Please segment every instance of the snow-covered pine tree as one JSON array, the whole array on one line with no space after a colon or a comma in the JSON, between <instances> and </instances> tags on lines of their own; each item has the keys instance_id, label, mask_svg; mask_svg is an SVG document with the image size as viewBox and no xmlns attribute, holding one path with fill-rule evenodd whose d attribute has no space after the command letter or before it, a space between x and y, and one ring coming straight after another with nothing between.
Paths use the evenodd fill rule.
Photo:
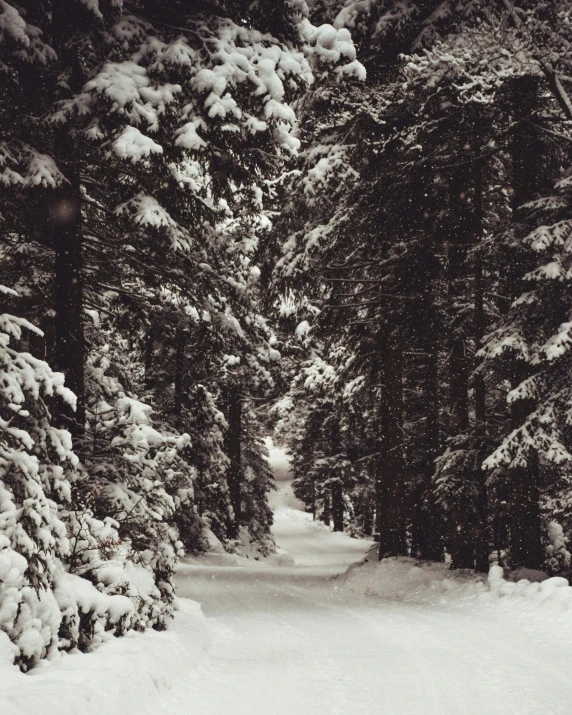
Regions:
<instances>
[{"instance_id":1,"label":"snow-covered pine tree","mask_svg":"<svg viewBox=\"0 0 572 715\"><path fill-rule=\"evenodd\" d=\"M436 486L453 531L449 547L457 553L453 563L473 564L476 541L478 568L487 569L487 506L504 500L502 477L495 475L495 490L488 497L479 465L492 445L486 429L486 410L496 412L502 401L499 386L490 378L485 390L486 367L474 375L474 413L469 412L468 354L481 346L485 321L497 318L502 302L490 298L502 291L497 257L482 267L490 253L490 241L478 248L476 241L507 219L510 163L504 129L510 124L509 83L534 74L552 92L552 111L556 102L565 116L566 98L555 70L558 54L558 22L567 27L566 8L555 7L555 16L532 4L517 11L518 24L504 3L431 4L382 2L326 4L318 2L313 6L320 20L329 19L335 27L349 26L359 39L368 71L367 85L335 98L323 90L309 95L305 107L311 126L299 171L291 183L282 221L284 240L275 278L283 293L280 309L289 319L309 320L313 334L328 338L326 362L339 344L349 339L356 364L367 357L379 367L388 338L406 346L405 430L409 463L421 490L401 486L399 500L408 502L398 521L413 520L414 551L437 558L441 554L442 520L431 503ZM439 482L433 483L434 462L445 426L451 439L445 459L439 462ZM454 465L459 482L445 486L443 465ZM371 368L365 390L378 383ZM384 331L375 336L375 326L385 325ZM389 353L397 360L396 342ZM389 40L375 48L380 36ZM387 394L381 406L393 402ZM399 325L399 335L390 325ZM386 52L394 53L389 63Z\"/></svg>"},{"instance_id":2,"label":"snow-covered pine tree","mask_svg":"<svg viewBox=\"0 0 572 715\"><path fill-rule=\"evenodd\" d=\"M140 1L89 3L72 0L43 3L1 3L1 70L8 86L0 101L2 190L7 284L20 284L31 266L38 281L24 286L29 313L42 324L46 338L30 344L34 354L46 356L64 372L78 399L75 412L60 398L55 406L59 424L69 427L84 468L65 509L71 543L70 566L110 594L127 594L139 605L130 625L162 627L169 613L172 590L169 581L179 544L177 526L190 548L203 549L201 512L213 527L231 522L223 436L228 425L221 413L228 385L248 386L258 396L272 380L268 366L278 356L271 333L258 308L256 246L244 225L256 221L285 156L299 148L294 100L316 79L334 70L339 77L361 73L348 32L312 25L305 2L244 5L228 2L206 5ZM270 518L266 499L269 477L257 428L250 424L243 436L245 519L266 542ZM71 599L65 610L66 642L87 648L94 635L90 607L81 617ZM238 213L244 222L233 231L229 227ZM135 581L148 584L144 594L136 589ZM107 568L112 558L120 568Z\"/></svg>"},{"instance_id":3,"label":"snow-covered pine tree","mask_svg":"<svg viewBox=\"0 0 572 715\"><path fill-rule=\"evenodd\" d=\"M56 579L61 568L61 559L69 555L69 543L65 525L58 511L58 505L70 502L71 486L79 460L72 452L70 434L52 426L46 402L57 394L74 406L76 398L64 385L63 375L52 372L46 363L14 348L25 331L37 332L37 328L23 319L5 313L0 316L1 425L0 458L0 629L6 632L15 645L15 658L25 670L57 650L61 615L54 593ZM2 295L11 294L11 289L1 287Z\"/></svg>"}]
</instances>

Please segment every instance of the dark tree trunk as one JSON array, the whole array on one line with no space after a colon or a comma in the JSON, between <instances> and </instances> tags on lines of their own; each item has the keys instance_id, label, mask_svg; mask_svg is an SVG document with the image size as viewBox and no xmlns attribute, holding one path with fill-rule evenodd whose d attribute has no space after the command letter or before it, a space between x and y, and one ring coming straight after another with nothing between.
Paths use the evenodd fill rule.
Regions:
<instances>
[{"instance_id":1,"label":"dark tree trunk","mask_svg":"<svg viewBox=\"0 0 572 715\"><path fill-rule=\"evenodd\" d=\"M381 531L381 521L382 507L381 509L382 492L381 488L382 484L380 471L382 467L380 464L381 453L376 453L371 462L371 477L374 485L375 493L375 530L376 538L379 538ZM376 442L375 450L380 450L380 446L379 442Z\"/></svg>"},{"instance_id":2,"label":"dark tree trunk","mask_svg":"<svg viewBox=\"0 0 572 715\"><path fill-rule=\"evenodd\" d=\"M455 334L449 360L450 372L450 428L451 434L465 434L469 428L469 397L468 362L466 344L464 335Z\"/></svg>"},{"instance_id":3,"label":"dark tree trunk","mask_svg":"<svg viewBox=\"0 0 572 715\"><path fill-rule=\"evenodd\" d=\"M376 461L376 482L379 496L378 500L380 545L379 550L380 558L407 554L405 508L405 466L403 436L403 396L402 353L401 339L396 328L390 326L383 331L378 339L379 360L382 371L382 388L379 409L379 427L380 433Z\"/></svg>"},{"instance_id":4,"label":"dark tree trunk","mask_svg":"<svg viewBox=\"0 0 572 715\"><path fill-rule=\"evenodd\" d=\"M483 268L481 255L477 251L474 264L474 323L475 343L476 353L480 350L483 344L485 329L484 296L484 287ZM486 426L486 387L484 378L480 370L474 377L473 384L474 394L475 421L477 430L480 434L484 434Z\"/></svg>"},{"instance_id":5,"label":"dark tree trunk","mask_svg":"<svg viewBox=\"0 0 572 715\"><path fill-rule=\"evenodd\" d=\"M50 212L52 228L52 244L55 257L54 267L55 301L54 367L65 374L66 384L77 396L77 407L74 412L63 400L59 400L56 407L58 423L71 431L75 447L80 447L85 431L85 381L84 377L85 347L83 315L83 255L82 206L80 180L80 159L69 127L65 125L55 131L54 138L54 152L58 166L66 181L55 190ZM52 41L59 58L60 71L69 71L68 82L72 91L78 91L84 82L76 44L66 45L67 16L63 1L54 0L52 4Z\"/></svg>"},{"instance_id":6,"label":"dark tree trunk","mask_svg":"<svg viewBox=\"0 0 572 715\"><path fill-rule=\"evenodd\" d=\"M328 526L330 526L330 501L327 495L324 495L323 504L323 510L321 516L322 522Z\"/></svg>"},{"instance_id":7,"label":"dark tree trunk","mask_svg":"<svg viewBox=\"0 0 572 715\"><path fill-rule=\"evenodd\" d=\"M539 168L540 152L538 131L531 120L538 107L538 101L539 79L534 76L523 76L513 79L512 100L514 126L512 136L512 203L513 211L518 215L521 206L531 200L537 190L540 183Z\"/></svg>"},{"instance_id":8,"label":"dark tree trunk","mask_svg":"<svg viewBox=\"0 0 572 715\"><path fill-rule=\"evenodd\" d=\"M449 546L451 558L450 569L473 569L475 565L474 520L474 506L465 492L453 506L450 523L450 539ZM469 429L468 366L464 342L458 338L454 342L450 362L451 367L450 390L450 409L452 434L467 434Z\"/></svg>"},{"instance_id":9,"label":"dark tree trunk","mask_svg":"<svg viewBox=\"0 0 572 715\"><path fill-rule=\"evenodd\" d=\"M463 300L466 287L466 267L467 251L472 237L473 221L468 202L470 177L469 166L466 162L452 177L450 194L451 198L450 215L451 227L449 239L448 260L448 275L450 302L454 306ZM466 327L458 315L453 315L451 350L448 363L449 367L449 436L468 435L470 426L469 413L469 360L467 354ZM452 504L449 526L450 530L449 547L451 558L450 569L474 569L474 505L468 494L472 475L464 473L460 477L470 482L463 484L459 498Z\"/></svg>"},{"instance_id":10,"label":"dark tree trunk","mask_svg":"<svg viewBox=\"0 0 572 715\"><path fill-rule=\"evenodd\" d=\"M475 483L479 485L479 493L476 504L475 547L475 568L477 572L487 573L489 569L489 556L491 539L488 519L489 511L486 475L480 464L481 460L479 457L474 477ZM482 348L485 331L484 288L484 281L482 255L477 244L474 262L474 337L476 353ZM475 425L474 432L477 440L484 440L486 433L486 386L484 378L481 372L477 371L473 379L473 388L475 419ZM475 242L480 242L482 234L483 208L483 168L482 161L477 160L473 165L474 197L474 230ZM481 144L477 135L475 153L478 157L482 150ZM478 443L477 450L482 449Z\"/></svg>"},{"instance_id":11,"label":"dark tree trunk","mask_svg":"<svg viewBox=\"0 0 572 715\"><path fill-rule=\"evenodd\" d=\"M199 467L197 471L197 501L197 509L200 517L202 517L204 510L203 498L204 480L204 472L202 467Z\"/></svg>"},{"instance_id":12,"label":"dark tree trunk","mask_svg":"<svg viewBox=\"0 0 572 715\"><path fill-rule=\"evenodd\" d=\"M312 479L311 484L311 495L312 517L314 522L316 518L316 510L317 512L316 505L316 488L315 481L316 480Z\"/></svg>"},{"instance_id":13,"label":"dark tree trunk","mask_svg":"<svg viewBox=\"0 0 572 715\"><path fill-rule=\"evenodd\" d=\"M434 461L440 453L439 388L438 357L439 341L437 317L432 284L427 291L427 307L425 313L425 371L423 387L426 422L424 445L424 461L421 467L422 482L416 501L414 515L412 552L417 558L438 561L444 560L444 548L440 510L435 500L432 480L435 469Z\"/></svg>"},{"instance_id":14,"label":"dark tree trunk","mask_svg":"<svg viewBox=\"0 0 572 715\"><path fill-rule=\"evenodd\" d=\"M178 329L176 336L175 363L174 396L174 411L180 422L184 397L185 354L185 350L187 339L187 333L182 329Z\"/></svg>"},{"instance_id":15,"label":"dark tree trunk","mask_svg":"<svg viewBox=\"0 0 572 715\"><path fill-rule=\"evenodd\" d=\"M55 331L54 368L65 374L65 383L77 396L77 410L73 410L62 400L58 401L57 409L60 425L70 430L76 447L83 437L85 429L85 395L84 372L85 350L83 315L83 261L81 203L79 169L70 140L61 136L57 149L58 165L68 181L56 190L52 207L52 232L55 257Z\"/></svg>"},{"instance_id":16,"label":"dark tree trunk","mask_svg":"<svg viewBox=\"0 0 572 715\"><path fill-rule=\"evenodd\" d=\"M465 348L465 340L460 336L455 336L450 359L450 420L451 434L467 434L469 429L468 363ZM465 494L453 507L451 517L451 533L449 546L451 555L450 569L462 569L474 569L474 548L473 505Z\"/></svg>"},{"instance_id":17,"label":"dark tree trunk","mask_svg":"<svg viewBox=\"0 0 572 715\"><path fill-rule=\"evenodd\" d=\"M542 568L541 527L538 482L538 458L533 449L527 454L527 464L509 469L509 482L511 490L510 525L510 555L512 567ZM525 75L514 80L513 91L513 108L515 124L512 137L513 189L513 214L518 221L521 206L533 197L539 183L538 164L540 153L538 131L529 120L538 106L538 78ZM521 426L535 408L534 400L524 399L511 404L511 419L513 429ZM511 384L513 389L531 374L529 366L515 359L511 367ZM523 276L526 271L526 266L515 265L511 293L515 297L521 293Z\"/></svg>"},{"instance_id":18,"label":"dark tree trunk","mask_svg":"<svg viewBox=\"0 0 572 715\"><path fill-rule=\"evenodd\" d=\"M145 372L144 376L145 386L149 389L153 386L154 382L152 374L153 364L154 342L154 330L153 325L150 325L145 335L144 344L144 368Z\"/></svg>"},{"instance_id":19,"label":"dark tree trunk","mask_svg":"<svg viewBox=\"0 0 572 715\"><path fill-rule=\"evenodd\" d=\"M333 521L333 531L344 531L344 512L343 491L341 481L336 481L332 484L331 491L331 497Z\"/></svg>"},{"instance_id":20,"label":"dark tree trunk","mask_svg":"<svg viewBox=\"0 0 572 715\"><path fill-rule=\"evenodd\" d=\"M539 501L539 469L537 453L533 450L529 451L526 465L515 467L509 470L511 494L510 505L510 563L512 568L525 567L533 569L541 569L543 564L540 506ZM523 424L535 406L533 400L520 400L511 405L511 416L513 429ZM530 373L526 368L520 376L515 375L513 386L517 385Z\"/></svg>"},{"instance_id":21,"label":"dark tree trunk","mask_svg":"<svg viewBox=\"0 0 572 715\"><path fill-rule=\"evenodd\" d=\"M466 164L454 172L450 180L450 196L448 242L448 267L447 274L450 302L454 306L464 299L466 287L466 266L467 254L473 231L473 219L468 200L470 176L468 165ZM453 435L467 433L469 428L469 361L467 356L466 327L462 319L453 313L451 344L451 352L449 360L449 433ZM460 158L468 159L463 153Z\"/></svg>"},{"instance_id":22,"label":"dark tree trunk","mask_svg":"<svg viewBox=\"0 0 572 715\"><path fill-rule=\"evenodd\" d=\"M366 536L371 536L373 531L374 519L374 511L372 507L368 505L365 509L364 512L363 531Z\"/></svg>"},{"instance_id":23,"label":"dark tree trunk","mask_svg":"<svg viewBox=\"0 0 572 715\"><path fill-rule=\"evenodd\" d=\"M444 558L444 549L442 531L442 522L439 509L434 499L432 478L435 470L435 461L441 450L439 410L439 388L438 355L439 343L437 321L434 319L429 321L429 337L427 345L427 355L425 385L426 413L426 437L427 441L426 462L426 478L428 497L428 508L427 559L441 562ZM432 312L436 311L433 307Z\"/></svg>"},{"instance_id":24,"label":"dark tree trunk","mask_svg":"<svg viewBox=\"0 0 572 715\"><path fill-rule=\"evenodd\" d=\"M482 485L476 502L477 518L475 532L475 570L480 573L488 573L489 569L490 537L490 528L488 522L488 515L489 509L487 491L483 476L481 472Z\"/></svg>"},{"instance_id":25,"label":"dark tree trunk","mask_svg":"<svg viewBox=\"0 0 572 715\"><path fill-rule=\"evenodd\" d=\"M240 524L242 501L241 497L242 475L241 451L242 445L242 397L239 386L234 385L229 388L228 395L228 428L226 436L227 455L230 461L227 476L231 505L235 516L228 524L228 534L230 538L237 538Z\"/></svg>"}]
</instances>

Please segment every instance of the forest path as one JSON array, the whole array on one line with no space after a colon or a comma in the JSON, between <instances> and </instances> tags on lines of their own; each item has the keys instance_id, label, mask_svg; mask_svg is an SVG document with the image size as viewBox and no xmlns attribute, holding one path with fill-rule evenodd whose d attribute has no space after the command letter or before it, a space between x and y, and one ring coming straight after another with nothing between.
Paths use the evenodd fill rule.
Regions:
<instances>
[{"instance_id":1,"label":"forest path","mask_svg":"<svg viewBox=\"0 0 572 715\"><path fill-rule=\"evenodd\" d=\"M183 566L178 576L179 595L198 600L213 624L214 638L209 652L196 669L191 670L183 692L172 692L168 711L176 715L368 715L530 715L568 714L572 711L572 682L568 673L572 647L564 638L558 643L516 613L514 618L493 608L431 604L413 604L369 597L343 589L343 579L331 578L363 555L370 544L331 532L298 509L288 481L282 481L273 499L276 542L294 558L294 566ZM278 463L278 478L286 476Z\"/></svg>"}]
</instances>

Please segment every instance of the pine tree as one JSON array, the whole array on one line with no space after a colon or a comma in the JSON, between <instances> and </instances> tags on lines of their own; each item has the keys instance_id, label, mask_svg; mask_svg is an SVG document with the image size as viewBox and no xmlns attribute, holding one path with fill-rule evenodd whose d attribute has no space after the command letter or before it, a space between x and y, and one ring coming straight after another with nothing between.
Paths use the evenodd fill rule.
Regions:
<instances>
[{"instance_id":1,"label":"pine tree","mask_svg":"<svg viewBox=\"0 0 572 715\"><path fill-rule=\"evenodd\" d=\"M75 408L75 397L64 385L63 375L52 372L46 363L12 347L27 331L39 332L29 321L4 313L0 317L0 356L2 376L1 405L2 436L1 441L0 512L0 629L6 632L18 649L17 661L26 670L57 649L61 616L54 590L61 566L61 560L69 555L70 547L65 524L57 510L57 503L70 503L72 484L77 475L78 458L72 453L70 433L53 426L46 402L57 395ZM2 287L3 296L13 294L10 289Z\"/></svg>"},{"instance_id":2,"label":"pine tree","mask_svg":"<svg viewBox=\"0 0 572 715\"><path fill-rule=\"evenodd\" d=\"M72 0L24 3L2 3L0 67L8 88L0 101L0 118L4 138L0 146L4 283L22 288L27 312L44 332L26 340L35 360L46 357L61 371L76 396L75 411L57 390L48 405L56 425L71 432L79 472L66 499L57 499L57 511L67 528L70 553L56 556L71 572L60 592L62 647L90 649L104 628L164 628L174 595L170 579L183 545L198 552L205 548L206 525L226 539L245 525L267 554L271 548L267 492L271 485L259 431L249 407L237 431L241 459L231 495L225 437L233 431L222 410L229 387L249 385L255 400L271 387L273 366L279 356L272 331L262 314L256 260L262 249L247 226L265 222L264 205L285 159L298 150L296 100L313 80L334 73L348 77L359 71L349 33L311 25L305 3L246 4L221 1L216 6L135 0L85 3ZM74 578L95 584L103 598L88 607L75 599ZM121 568L106 568L112 558Z\"/></svg>"}]
</instances>

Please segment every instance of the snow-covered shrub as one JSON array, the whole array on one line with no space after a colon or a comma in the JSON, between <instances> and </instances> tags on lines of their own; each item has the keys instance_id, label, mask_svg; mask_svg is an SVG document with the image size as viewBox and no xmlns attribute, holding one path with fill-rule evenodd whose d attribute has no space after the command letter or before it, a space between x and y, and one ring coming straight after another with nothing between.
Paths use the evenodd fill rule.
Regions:
<instances>
[{"instance_id":1,"label":"snow-covered shrub","mask_svg":"<svg viewBox=\"0 0 572 715\"><path fill-rule=\"evenodd\" d=\"M183 436L164 438L156 435L148 420L149 407L123 396L116 400L114 416L121 428L117 444L125 463L121 481L114 485L97 477L112 468L87 459L86 464L94 470L86 472L73 452L69 432L52 427L45 400L56 395L73 405L75 398L64 386L64 376L51 370L45 362L11 348L10 339L21 340L23 328L37 330L26 321L7 315L0 315L0 627L17 647L16 660L24 671L60 650L90 650L100 643L106 630L119 635L129 628L164 625L174 595L170 580L178 547L177 531L164 517L174 510L174 499L168 495L156 476L169 471L179 446L189 441ZM129 465L138 465L139 483L129 474ZM150 447L164 447L153 460ZM93 511L98 506L103 514L99 519ZM112 519L110 512L124 520Z\"/></svg>"},{"instance_id":2,"label":"snow-covered shrub","mask_svg":"<svg viewBox=\"0 0 572 715\"><path fill-rule=\"evenodd\" d=\"M547 531L548 542L546 546L546 554L545 567L550 576L565 575L569 573L570 567L571 555L567 547L568 539L564 534L562 526L557 521L552 521L548 524Z\"/></svg>"},{"instance_id":3,"label":"snow-covered shrub","mask_svg":"<svg viewBox=\"0 0 572 715\"><path fill-rule=\"evenodd\" d=\"M152 423L153 408L125 389L117 372L111 374L111 364L121 365L121 359L105 344L89 358L86 373L88 385L88 433L83 459L89 477L78 484L79 499L86 510L79 516L75 539L85 539L89 534L89 543L76 549L81 555L81 565L76 567L105 593L126 595L132 598L137 610L131 625L140 629L151 626L162 629L171 613L174 592L171 580L177 557L183 553L176 522L180 513L193 511L193 473L182 456L191 441L189 435L176 433L167 426Z\"/></svg>"},{"instance_id":4,"label":"snow-covered shrub","mask_svg":"<svg viewBox=\"0 0 572 715\"><path fill-rule=\"evenodd\" d=\"M69 500L71 493L70 477L75 471L79 461L72 451L70 433L52 427L45 399L56 395L73 405L75 397L64 385L64 375L52 372L47 364L27 353L18 352L10 346L10 340L21 340L23 328L37 332L36 328L24 320L3 313L0 317L0 627L18 648L17 660L23 669L27 669L57 649L60 613L53 591L54 582L60 567L60 559L69 555L69 542L65 526L58 513L57 504Z\"/></svg>"}]
</instances>

